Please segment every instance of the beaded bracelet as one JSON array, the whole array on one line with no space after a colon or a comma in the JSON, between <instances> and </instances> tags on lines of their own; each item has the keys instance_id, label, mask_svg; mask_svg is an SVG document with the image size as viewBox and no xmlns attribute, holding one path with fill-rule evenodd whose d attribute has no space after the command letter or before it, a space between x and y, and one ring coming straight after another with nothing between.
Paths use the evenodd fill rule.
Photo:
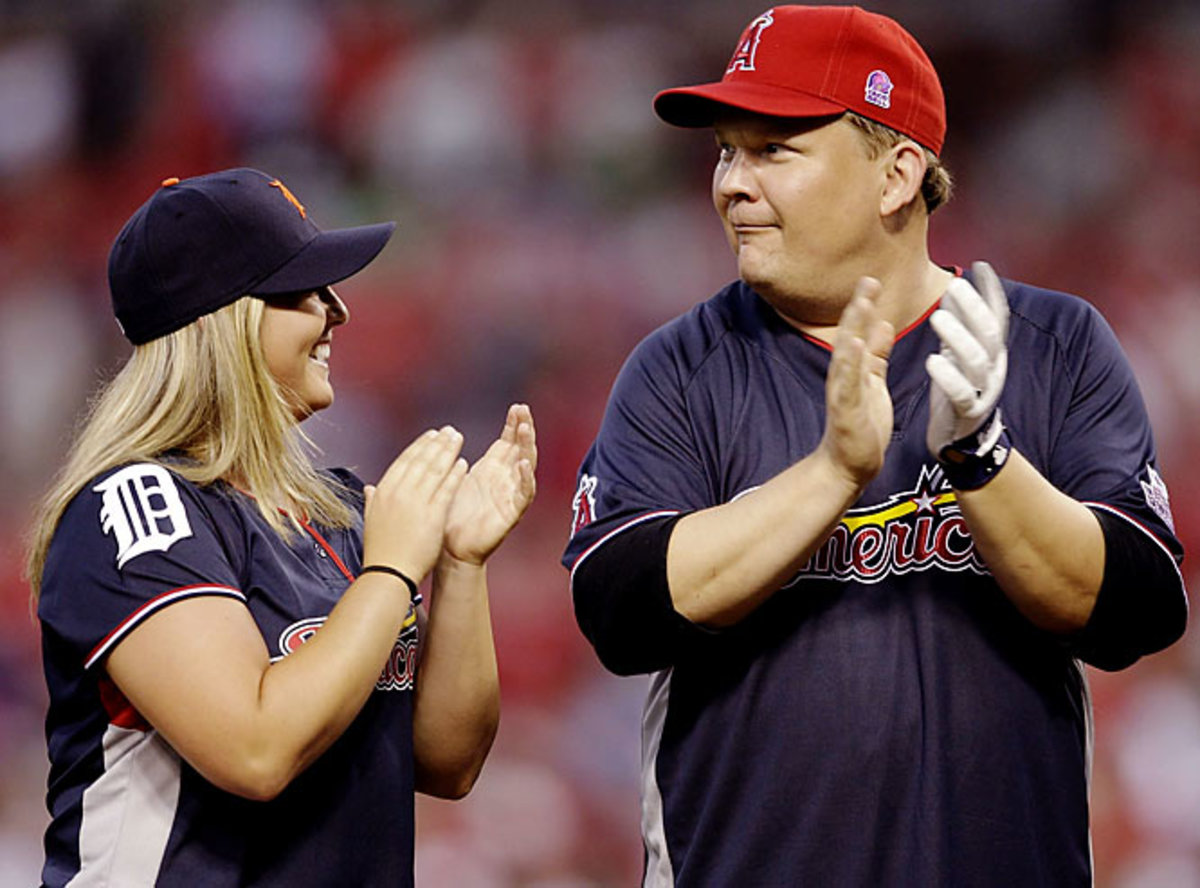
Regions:
<instances>
[{"instance_id":1,"label":"beaded bracelet","mask_svg":"<svg viewBox=\"0 0 1200 888\"><path fill-rule=\"evenodd\" d=\"M399 570L387 565L365 565L360 570L360 575L369 572L375 572L387 574L395 577L401 580L408 588L410 592L410 596L414 605L419 604L422 600L422 595L419 593L417 584L408 576Z\"/></svg>"}]
</instances>

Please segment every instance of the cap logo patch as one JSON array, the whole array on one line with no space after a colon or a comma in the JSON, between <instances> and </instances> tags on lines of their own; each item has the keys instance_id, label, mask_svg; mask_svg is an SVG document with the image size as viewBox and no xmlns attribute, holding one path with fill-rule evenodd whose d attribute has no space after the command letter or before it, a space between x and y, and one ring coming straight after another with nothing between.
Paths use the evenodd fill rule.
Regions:
<instances>
[{"instance_id":1,"label":"cap logo patch","mask_svg":"<svg viewBox=\"0 0 1200 888\"><path fill-rule=\"evenodd\" d=\"M749 24L725 72L729 74L736 70L749 71L755 71L755 59L758 47L763 31L774 23L774 8L768 10Z\"/></svg>"},{"instance_id":2,"label":"cap logo patch","mask_svg":"<svg viewBox=\"0 0 1200 888\"><path fill-rule=\"evenodd\" d=\"M294 206L302 218L306 218L306 209L289 189L278 179L275 179L269 183L270 186L279 188L281 192L287 201Z\"/></svg>"},{"instance_id":3,"label":"cap logo patch","mask_svg":"<svg viewBox=\"0 0 1200 888\"><path fill-rule=\"evenodd\" d=\"M887 73L877 68L868 75L865 88L865 102L887 110L891 104L890 98L894 85Z\"/></svg>"}]
</instances>

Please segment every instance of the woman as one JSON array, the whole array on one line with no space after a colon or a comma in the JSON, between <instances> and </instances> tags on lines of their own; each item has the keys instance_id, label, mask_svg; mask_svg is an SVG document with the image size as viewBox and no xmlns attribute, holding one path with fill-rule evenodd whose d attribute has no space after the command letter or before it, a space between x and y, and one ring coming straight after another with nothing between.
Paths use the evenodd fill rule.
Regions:
<instances>
[{"instance_id":1,"label":"woman","mask_svg":"<svg viewBox=\"0 0 1200 888\"><path fill-rule=\"evenodd\" d=\"M498 685L484 564L533 499L536 455L532 417L526 405L512 405L499 438L469 470L455 429L428 430L405 448L373 487L346 470L318 471L311 466L299 422L333 402L328 366L334 329L348 320L348 309L331 287L375 258L392 233L391 223L322 232L281 181L242 168L164 184L128 221L109 255L109 277L115 313L135 351L96 401L35 527L29 570L43 633L43 656L50 698L47 731L50 761L44 885L405 885L413 880L413 791L456 799L471 789L490 747L498 722ZM429 618L416 588L432 572Z\"/></svg>"}]
</instances>

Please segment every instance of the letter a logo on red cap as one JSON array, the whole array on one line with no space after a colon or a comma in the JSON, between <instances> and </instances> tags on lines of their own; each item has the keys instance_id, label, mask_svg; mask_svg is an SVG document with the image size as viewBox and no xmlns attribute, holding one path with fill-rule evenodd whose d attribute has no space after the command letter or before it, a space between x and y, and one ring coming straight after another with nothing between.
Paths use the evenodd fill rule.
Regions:
<instances>
[{"instance_id":1,"label":"letter a logo on red cap","mask_svg":"<svg viewBox=\"0 0 1200 888\"><path fill-rule=\"evenodd\" d=\"M755 71L755 57L762 33L765 29L774 23L774 8L768 10L749 24L726 70L726 75L736 70Z\"/></svg>"}]
</instances>

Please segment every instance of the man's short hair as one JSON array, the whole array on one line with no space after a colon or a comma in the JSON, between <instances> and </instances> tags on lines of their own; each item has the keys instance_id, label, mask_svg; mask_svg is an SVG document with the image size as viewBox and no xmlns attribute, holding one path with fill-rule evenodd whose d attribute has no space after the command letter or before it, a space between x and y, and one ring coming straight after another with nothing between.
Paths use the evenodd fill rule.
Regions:
<instances>
[{"instance_id":1,"label":"man's short hair","mask_svg":"<svg viewBox=\"0 0 1200 888\"><path fill-rule=\"evenodd\" d=\"M927 148L921 147L927 162L927 166L920 190L927 212L931 213L950 199L953 191L953 182L951 174L940 158ZM844 115L845 119L859 129L868 148L869 155L874 159L908 137L889 127L851 111L847 111Z\"/></svg>"}]
</instances>

